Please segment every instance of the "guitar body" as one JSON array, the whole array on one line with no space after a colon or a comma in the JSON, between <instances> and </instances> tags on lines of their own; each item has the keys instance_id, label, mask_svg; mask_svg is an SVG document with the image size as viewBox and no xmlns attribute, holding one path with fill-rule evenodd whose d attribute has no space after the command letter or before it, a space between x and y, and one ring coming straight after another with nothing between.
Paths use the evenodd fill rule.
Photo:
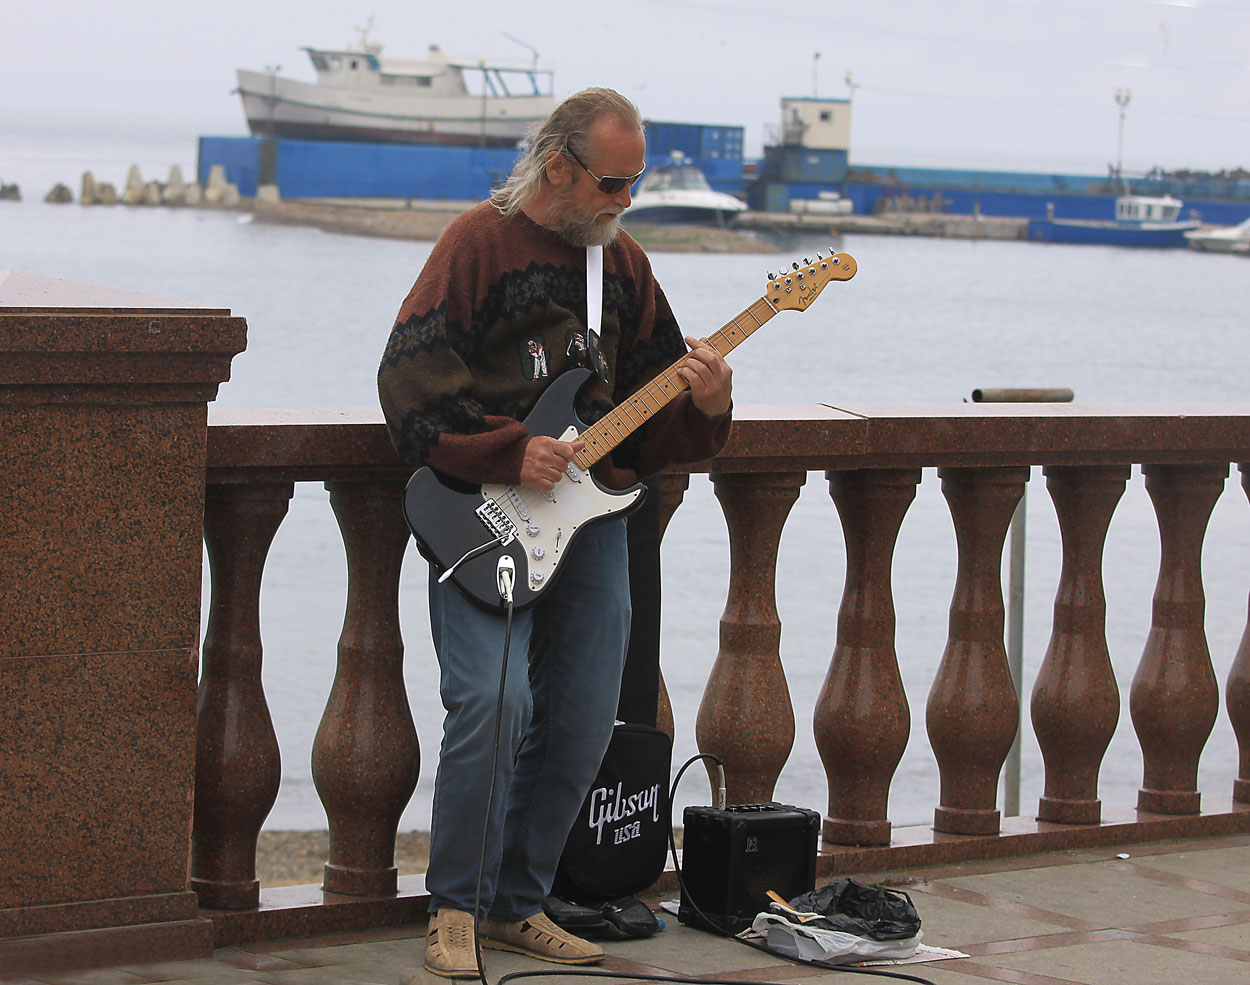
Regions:
<instances>
[{"instance_id":1,"label":"guitar body","mask_svg":"<svg viewBox=\"0 0 1250 985\"><path fill-rule=\"evenodd\" d=\"M418 469L407 484L402 508L420 552L441 574L454 566L450 579L472 601L492 611L504 610L497 583L497 566L502 554L511 555L515 566L514 607L519 610L532 606L561 573L561 563L583 530L598 521L625 515L640 505L646 488L641 483L619 492L603 487L590 473L573 463L551 492L518 485L485 485L478 487L444 478L428 467ZM575 415L574 398L593 373L583 367L563 373L547 387L524 422L529 433L573 442L587 426ZM462 562L467 552L494 541L491 548Z\"/></svg>"}]
</instances>

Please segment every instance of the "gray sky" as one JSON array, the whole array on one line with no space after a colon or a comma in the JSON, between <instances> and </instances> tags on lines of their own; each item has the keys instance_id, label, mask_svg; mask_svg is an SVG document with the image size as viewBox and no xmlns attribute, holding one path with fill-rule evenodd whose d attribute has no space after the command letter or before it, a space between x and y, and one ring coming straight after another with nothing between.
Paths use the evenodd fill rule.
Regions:
<instances>
[{"instance_id":1,"label":"gray sky","mask_svg":"<svg viewBox=\"0 0 1250 985\"><path fill-rule=\"evenodd\" d=\"M280 64L284 75L311 80L314 72L300 46L346 44L372 13L374 38L392 55L418 57L434 42L452 57L530 60L529 51L505 37L509 33L539 50L542 62L554 68L557 96L588 85L610 85L631 97L651 120L744 125L748 154L758 154L783 96L848 96L847 70L855 82L851 162L1101 173L1115 160L1118 124L1117 89L1131 89L1124 134L1124 169L1250 167L1250 0L880 0L778 4L744 0L632 0L628 3L478 0L432 3L368 0L360 5L311 0L296 4L249 0L175 4L164 0L28 0L5 9L5 56L0 62L0 163L5 129L72 131L165 131L172 136L245 133L233 70Z\"/></svg>"}]
</instances>

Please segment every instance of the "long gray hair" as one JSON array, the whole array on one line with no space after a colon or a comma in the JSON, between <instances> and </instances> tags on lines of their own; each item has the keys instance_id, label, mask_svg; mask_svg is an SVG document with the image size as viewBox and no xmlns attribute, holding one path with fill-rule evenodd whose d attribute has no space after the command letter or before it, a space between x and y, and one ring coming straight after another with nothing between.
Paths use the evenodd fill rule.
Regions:
<instances>
[{"instance_id":1,"label":"long gray hair","mask_svg":"<svg viewBox=\"0 0 1250 985\"><path fill-rule=\"evenodd\" d=\"M614 118L623 125L642 127L641 114L632 102L612 89L595 87L586 89L567 97L544 122L534 125L527 135L525 151L514 167L506 183L492 193L491 202L504 215L513 215L520 211L538 195L546 178L545 165L551 151L566 156L571 149L585 157L591 131L597 122L606 117Z\"/></svg>"}]
</instances>

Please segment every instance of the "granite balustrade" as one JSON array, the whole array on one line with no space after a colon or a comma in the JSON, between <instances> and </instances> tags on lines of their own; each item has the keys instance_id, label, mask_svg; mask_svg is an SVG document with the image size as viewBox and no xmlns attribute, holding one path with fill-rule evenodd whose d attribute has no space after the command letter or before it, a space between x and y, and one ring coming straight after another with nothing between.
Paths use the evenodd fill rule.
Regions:
<instances>
[{"instance_id":1,"label":"granite balustrade","mask_svg":"<svg viewBox=\"0 0 1250 985\"><path fill-rule=\"evenodd\" d=\"M398 505L411 469L396 458L376 409L205 412L246 338L246 323L226 310L0 271L0 448L5 509L0 518L0 968L36 970L207 955L215 945L413 921L425 912L423 877L396 872L395 832L423 764L403 679L397 589L409 539ZM846 574L827 676L811 722L829 790L822 833L821 875L1165 838L1250 831L1250 624L1221 683L1206 642L1202 550L1212 509L1235 463L1250 496L1250 405L977 404L738 407L732 440L718 457L663 476L661 523L678 511L692 474L710 474L727 522L731 568L716 657L697 717L698 744L729 764L731 802L768 801L792 752L796 723L781 654L775 575L779 540L802 485L822 472L846 538ZM259 595L268 551L298 483L324 484L346 549L347 600L336 671L313 747L313 776L330 824L330 848L322 885L266 889L256 880L256 838L278 794L280 753L263 687ZM896 540L925 470L936 469L956 534L948 631L924 713L941 787L931 826L892 825L888 789L908 740L911 714L898 666L892 564ZM1042 467L1063 542L1051 637L1028 704L1044 765L1044 791L1033 817L1000 817L995 794L1021 709L1003 645L1002 551L1010 518L1036 466ZM1098 773L1122 710L1107 647L1101 552L1132 467L1140 467L1158 522L1159 567L1146 642L1127 693L1144 769L1136 805L1102 807ZM1239 754L1232 791L1198 790L1198 764L1218 716L1221 685ZM208 551L211 599L207 630L199 641L202 540ZM672 732L672 707L662 686L657 719Z\"/></svg>"},{"instance_id":2,"label":"granite balustrade","mask_svg":"<svg viewBox=\"0 0 1250 985\"><path fill-rule=\"evenodd\" d=\"M731 441L719 457L664 476L662 522L667 525L695 473L709 473L727 521L731 571L716 658L697 717L698 745L728 764L730 803L767 801L791 752L796 723L781 659L774 577L779 539L791 507L809 474L823 472L845 535L848 565L830 666L811 722L829 785L824 817L820 871L826 874L1175 836L1250 830L1250 629L1235 659L1223 693L1241 753L1234 790L1198 792L1197 765L1215 718L1219 690L1206 644L1200 558L1207 520L1232 463L1250 461L1250 405L964 405L740 406ZM402 652L394 615L404 537L398 501L410 470L394 456L377 410L318 411L225 411L213 414L209 427L206 506L213 588L210 619L229 618L229 636L210 631L204 654L196 783L232 805L233 824L198 804L193 880L221 941L414 918L425 905L420 875L395 878L393 837L421 761L400 674ZM257 571L294 482L325 482L348 549L348 610L336 676L314 748L316 782L330 819L331 847L323 887L258 892L254 867L255 830L273 803L271 724L258 684ZM891 564L898 533L925 469L936 468L957 536L947 642L927 702L924 720L941 779L931 827L891 826L887 791L909 735L909 707L897 664ZM996 804L998 781L1018 723L1019 700L1007 665L1000 572L1005 535L1034 466L1042 466L1062 536L1062 563L1050 640L1029 707L1044 761L1045 790L1032 817L1002 818ZM1121 710L1106 641L1101 555L1109 525L1133 465L1141 466L1158 521L1161 558L1148 641L1131 685L1130 712L1143 754L1144 774L1137 804L1104 811L1098 795L1098 771ZM254 520L239 523L240 503L262 503ZM661 686L660 719L672 731L671 707ZM347 696L384 692L393 700L366 703ZM236 545L213 545L233 525ZM1250 466L1240 466L1250 496Z\"/></svg>"}]
</instances>

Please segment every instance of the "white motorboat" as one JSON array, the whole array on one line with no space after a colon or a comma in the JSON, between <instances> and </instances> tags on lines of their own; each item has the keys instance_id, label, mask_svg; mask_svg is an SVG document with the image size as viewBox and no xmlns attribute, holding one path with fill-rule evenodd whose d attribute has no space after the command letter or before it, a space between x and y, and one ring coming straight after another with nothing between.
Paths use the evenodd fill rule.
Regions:
<instances>
[{"instance_id":1,"label":"white motorboat","mask_svg":"<svg viewBox=\"0 0 1250 985\"><path fill-rule=\"evenodd\" d=\"M658 167L644 175L632 197L632 202L621 218L627 223L712 225L727 226L736 214L748 209L745 203L731 195L713 190L701 169L689 163L673 163Z\"/></svg>"},{"instance_id":2,"label":"white motorboat","mask_svg":"<svg viewBox=\"0 0 1250 985\"><path fill-rule=\"evenodd\" d=\"M1204 251L1250 255L1250 217L1235 226L1227 227L1210 227L1189 231L1185 235L1191 247Z\"/></svg>"},{"instance_id":3,"label":"white motorboat","mask_svg":"<svg viewBox=\"0 0 1250 985\"><path fill-rule=\"evenodd\" d=\"M424 59L405 59L382 56L382 45L368 40L366 26L357 42L342 48L305 48L315 69L317 81L310 83L282 77L274 71L237 70L238 88L252 135L304 139L504 147L516 146L532 123L546 118L553 109L552 71L541 67L452 60L433 45Z\"/></svg>"}]
</instances>

